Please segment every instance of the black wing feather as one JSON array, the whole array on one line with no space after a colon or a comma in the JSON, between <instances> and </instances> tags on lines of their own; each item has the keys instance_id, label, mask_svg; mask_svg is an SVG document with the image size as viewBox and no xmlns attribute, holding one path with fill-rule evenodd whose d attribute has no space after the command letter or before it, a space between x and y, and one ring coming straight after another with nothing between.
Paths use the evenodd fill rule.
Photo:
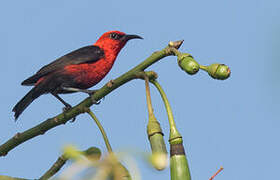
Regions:
<instances>
[{"instance_id":1,"label":"black wing feather","mask_svg":"<svg viewBox=\"0 0 280 180\"><path fill-rule=\"evenodd\" d=\"M100 47L91 45L92 46L86 46L71 52L59 58L47 65L43 67L34 75L25 80L20 84L25 85L32 85L37 82L40 78L52 72L62 68L68 65L79 64L88 63L92 63L97 61L103 57L104 56L104 52Z\"/></svg>"}]
</instances>

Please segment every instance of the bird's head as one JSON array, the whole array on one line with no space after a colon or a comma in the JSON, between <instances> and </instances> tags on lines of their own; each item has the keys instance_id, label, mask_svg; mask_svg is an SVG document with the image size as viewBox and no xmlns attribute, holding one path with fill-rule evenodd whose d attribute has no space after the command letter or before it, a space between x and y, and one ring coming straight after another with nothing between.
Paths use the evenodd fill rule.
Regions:
<instances>
[{"instance_id":1,"label":"bird's head","mask_svg":"<svg viewBox=\"0 0 280 180\"><path fill-rule=\"evenodd\" d=\"M94 45L98 46L106 51L108 51L111 53L116 53L118 54L120 50L124 47L127 42L132 39L143 39L143 38L137 35L132 35L126 34L122 32L118 31L110 31L105 33L97 40L97 41Z\"/></svg>"}]
</instances>

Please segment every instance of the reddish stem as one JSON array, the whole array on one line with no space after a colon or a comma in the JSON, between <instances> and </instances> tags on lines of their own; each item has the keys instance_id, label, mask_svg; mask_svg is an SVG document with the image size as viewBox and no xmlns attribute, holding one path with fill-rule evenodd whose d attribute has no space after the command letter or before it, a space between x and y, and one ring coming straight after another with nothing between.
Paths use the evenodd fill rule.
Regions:
<instances>
[{"instance_id":1,"label":"reddish stem","mask_svg":"<svg viewBox=\"0 0 280 180\"><path fill-rule=\"evenodd\" d=\"M222 167L208 180L212 180L225 168Z\"/></svg>"}]
</instances>

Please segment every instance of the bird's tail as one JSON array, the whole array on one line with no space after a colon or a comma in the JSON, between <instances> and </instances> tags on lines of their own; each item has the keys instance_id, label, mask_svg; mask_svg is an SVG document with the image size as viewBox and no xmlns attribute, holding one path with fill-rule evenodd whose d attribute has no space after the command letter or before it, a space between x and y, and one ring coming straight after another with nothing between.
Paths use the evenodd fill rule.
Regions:
<instances>
[{"instance_id":1,"label":"bird's tail","mask_svg":"<svg viewBox=\"0 0 280 180\"><path fill-rule=\"evenodd\" d=\"M28 106L29 105L37 98L44 93L40 87L36 86L35 86L18 102L14 107L12 111L15 113L14 115L16 121L17 119L20 115Z\"/></svg>"}]
</instances>

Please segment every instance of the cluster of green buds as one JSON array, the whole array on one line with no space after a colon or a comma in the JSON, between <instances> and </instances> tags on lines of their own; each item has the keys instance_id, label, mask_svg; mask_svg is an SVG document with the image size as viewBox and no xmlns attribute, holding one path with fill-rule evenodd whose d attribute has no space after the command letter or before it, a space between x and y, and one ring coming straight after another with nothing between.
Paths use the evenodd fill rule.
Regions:
<instances>
[{"instance_id":1,"label":"cluster of green buds","mask_svg":"<svg viewBox=\"0 0 280 180\"><path fill-rule=\"evenodd\" d=\"M190 54L186 53L179 53L178 51L177 59L179 67L187 73L191 75L193 75L195 74L201 69L207 72L212 78L220 80L224 80L230 77L231 72L229 67L227 65L223 64L217 64L219 63L212 64L208 66L199 65L197 61L195 61L193 57Z\"/></svg>"}]
</instances>

